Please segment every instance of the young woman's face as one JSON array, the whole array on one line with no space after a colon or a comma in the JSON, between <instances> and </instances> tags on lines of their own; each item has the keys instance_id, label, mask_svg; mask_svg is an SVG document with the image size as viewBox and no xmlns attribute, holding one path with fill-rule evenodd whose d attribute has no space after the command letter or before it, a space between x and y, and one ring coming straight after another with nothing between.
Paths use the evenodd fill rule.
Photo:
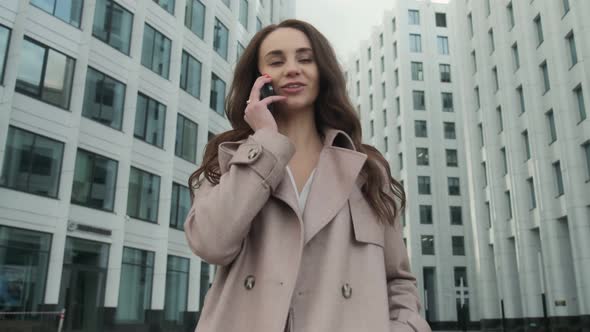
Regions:
<instances>
[{"instance_id":1,"label":"young woman's face","mask_svg":"<svg viewBox=\"0 0 590 332\"><path fill-rule=\"evenodd\" d=\"M309 40L303 32L292 28L279 28L268 35L260 45L258 64L260 73L270 75L272 79L272 84L276 94L288 97L282 104L288 109L305 109L312 108L319 92L319 74L313 51Z\"/></svg>"}]
</instances>

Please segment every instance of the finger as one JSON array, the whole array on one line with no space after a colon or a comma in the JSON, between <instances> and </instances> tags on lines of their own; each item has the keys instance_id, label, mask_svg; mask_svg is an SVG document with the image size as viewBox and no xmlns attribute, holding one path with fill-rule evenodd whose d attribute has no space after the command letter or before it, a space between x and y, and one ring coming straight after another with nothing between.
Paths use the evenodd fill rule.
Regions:
<instances>
[{"instance_id":1,"label":"finger","mask_svg":"<svg viewBox=\"0 0 590 332\"><path fill-rule=\"evenodd\" d=\"M259 101L260 97L260 91L264 84L272 82L272 78L263 75L263 76L258 77L255 81L253 86L251 92L249 99L251 103Z\"/></svg>"},{"instance_id":2,"label":"finger","mask_svg":"<svg viewBox=\"0 0 590 332\"><path fill-rule=\"evenodd\" d=\"M283 101L287 99L287 97L285 96L275 95L277 96L270 96L263 99L260 102L266 105L268 105L272 103L277 102Z\"/></svg>"}]
</instances>

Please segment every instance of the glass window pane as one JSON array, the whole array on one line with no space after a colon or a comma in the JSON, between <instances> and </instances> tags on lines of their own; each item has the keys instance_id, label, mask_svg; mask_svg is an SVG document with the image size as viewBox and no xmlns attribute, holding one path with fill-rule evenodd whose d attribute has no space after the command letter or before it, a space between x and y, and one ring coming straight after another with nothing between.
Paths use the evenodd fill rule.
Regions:
<instances>
[{"instance_id":1,"label":"glass window pane","mask_svg":"<svg viewBox=\"0 0 590 332\"><path fill-rule=\"evenodd\" d=\"M33 150L31 175L30 174L28 191L34 193L45 195L53 197L57 197L60 175L64 144L40 136L35 137L35 146Z\"/></svg>"},{"instance_id":2,"label":"glass window pane","mask_svg":"<svg viewBox=\"0 0 590 332\"><path fill-rule=\"evenodd\" d=\"M118 4L114 3L113 4L110 12L111 18L109 36L109 44L115 48L126 54L129 54L133 21L133 15Z\"/></svg>"},{"instance_id":3,"label":"glass window pane","mask_svg":"<svg viewBox=\"0 0 590 332\"><path fill-rule=\"evenodd\" d=\"M169 255L166 274L166 284L164 310L164 321L172 321L182 325L184 313L187 310L189 266L189 259L187 258L180 257Z\"/></svg>"},{"instance_id":4,"label":"glass window pane","mask_svg":"<svg viewBox=\"0 0 590 332\"><path fill-rule=\"evenodd\" d=\"M241 0L240 3L239 21L246 30L248 27L248 15L249 7L248 0Z\"/></svg>"},{"instance_id":5,"label":"glass window pane","mask_svg":"<svg viewBox=\"0 0 590 332\"><path fill-rule=\"evenodd\" d=\"M187 5L185 17L185 25L194 33L203 40L204 36L205 6L198 0L187 0Z\"/></svg>"},{"instance_id":6,"label":"glass window pane","mask_svg":"<svg viewBox=\"0 0 590 332\"><path fill-rule=\"evenodd\" d=\"M227 60L228 48L228 38L229 32L226 26L222 24L220 20L216 18L215 22L213 40L213 48L222 58Z\"/></svg>"},{"instance_id":7,"label":"glass window pane","mask_svg":"<svg viewBox=\"0 0 590 332\"><path fill-rule=\"evenodd\" d=\"M80 27L82 8L84 4L84 0L56 0L55 12L54 15L59 18L68 23L76 27Z\"/></svg>"},{"instance_id":8,"label":"glass window pane","mask_svg":"<svg viewBox=\"0 0 590 332\"><path fill-rule=\"evenodd\" d=\"M76 158L75 170L73 184L71 199L73 203L83 204L87 202L89 197L92 184L92 178L94 159L90 154L82 150L78 150Z\"/></svg>"},{"instance_id":9,"label":"glass window pane","mask_svg":"<svg viewBox=\"0 0 590 332\"><path fill-rule=\"evenodd\" d=\"M225 82L212 72L212 77L210 101L210 108L217 112L220 115L224 116L224 108L225 92L226 86Z\"/></svg>"},{"instance_id":10,"label":"glass window pane","mask_svg":"<svg viewBox=\"0 0 590 332\"><path fill-rule=\"evenodd\" d=\"M41 78L43 69L46 50L45 48L29 40L25 39L23 42L22 51L20 55L21 62L17 76L16 89L17 91L36 96L41 96Z\"/></svg>"},{"instance_id":11,"label":"glass window pane","mask_svg":"<svg viewBox=\"0 0 590 332\"><path fill-rule=\"evenodd\" d=\"M13 127L9 127L7 138L6 151L4 157L4 164L2 170L2 175L0 182L2 185L19 190L27 191L29 179L30 171L32 167L32 153L34 141L34 134Z\"/></svg>"},{"instance_id":12,"label":"glass window pane","mask_svg":"<svg viewBox=\"0 0 590 332\"><path fill-rule=\"evenodd\" d=\"M3 80L4 76L6 56L8 51L9 42L11 33L11 30L1 25L0 26L0 84L3 84Z\"/></svg>"},{"instance_id":13,"label":"glass window pane","mask_svg":"<svg viewBox=\"0 0 590 332\"><path fill-rule=\"evenodd\" d=\"M50 50L47 59L43 90L42 99L52 104L65 108L69 108L69 104L74 67L74 60L60 53Z\"/></svg>"},{"instance_id":14,"label":"glass window pane","mask_svg":"<svg viewBox=\"0 0 590 332\"><path fill-rule=\"evenodd\" d=\"M135 119L134 136L145 140L146 122L146 112L148 105L148 101L147 97L143 96L144 95L139 94L137 100L136 112Z\"/></svg>"},{"instance_id":15,"label":"glass window pane","mask_svg":"<svg viewBox=\"0 0 590 332\"><path fill-rule=\"evenodd\" d=\"M155 37L156 31L148 25L146 23L144 31L142 47L142 53L141 64L146 67L152 69L152 63L154 55L154 47Z\"/></svg>"},{"instance_id":16,"label":"glass window pane","mask_svg":"<svg viewBox=\"0 0 590 332\"><path fill-rule=\"evenodd\" d=\"M123 253L123 262L121 268L121 276L119 290L118 304L116 314L116 320L121 323L144 322L145 311L151 307L151 294L153 278L153 261L154 253L147 251L125 247Z\"/></svg>"}]
</instances>

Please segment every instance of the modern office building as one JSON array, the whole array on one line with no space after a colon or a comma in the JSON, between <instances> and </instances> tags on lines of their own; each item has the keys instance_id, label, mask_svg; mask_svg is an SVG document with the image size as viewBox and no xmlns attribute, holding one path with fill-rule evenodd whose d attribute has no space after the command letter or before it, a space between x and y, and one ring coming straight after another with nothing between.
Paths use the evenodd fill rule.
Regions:
<instances>
[{"instance_id":1,"label":"modern office building","mask_svg":"<svg viewBox=\"0 0 590 332\"><path fill-rule=\"evenodd\" d=\"M350 57L346 66L349 94L360 114L365 141L377 147L390 163L393 176L404 184L408 205L401 222L405 224L404 235L414 273L418 279L418 285L424 306L423 313L433 328L454 328L459 320L479 320L478 313L473 307L474 268L472 264L474 253L471 249L471 215L469 206L464 132L459 101L459 85L456 80L461 66L450 47L456 40L453 28L454 18L447 5L412 0L394 2L392 11L385 12L382 25L374 28L368 40L361 43L358 53Z\"/></svg>"},{"instance_id":2,"label":"modern office building","mask_svg":"<svg viewBox=\"0 0 590 332\"><path fill-rule=\"evenodd\" d=\"M294 16L294 0L5 0L0 2L0 311L0 330L10 327L40 325L55 331L56 316L36 314L5 315L9 312L54 312L66 309L64 331L192 331L214 269L198 259L188 248L182 228L190 203L187 179L197 167L209 137L230 127L223 115L223 101L231 80L233 66L249 40L262 26Z\"/></svg>"},{"instance_id":3,"label":"modern office building","mask_svg":"<svg viewBox=\"0 0 590 332\"><path fill-rule=\"evenodd\" d=\"M468 160L469 190L475 261L478 310L483 328L511 327L537 330L548 325L568 331L578 331L590 325L590 168L590 125L586 109L590 99L590 42L589 1L563 0L473 0L450 2L456 18L456 62L463 64L459 74L461 97L457 101L462 111Z\"/></svg>"}]
</instances>

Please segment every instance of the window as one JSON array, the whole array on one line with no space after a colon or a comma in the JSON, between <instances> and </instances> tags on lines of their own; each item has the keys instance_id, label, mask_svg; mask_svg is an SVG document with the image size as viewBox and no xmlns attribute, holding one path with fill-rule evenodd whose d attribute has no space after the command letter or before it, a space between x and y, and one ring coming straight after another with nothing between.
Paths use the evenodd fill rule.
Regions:
<instances>
[{"instance_id":1,"label":"window","mask_svg":"<svg viewBox=\"0 0 590 332\"><path fill-rule=\"evenodd\" d=\"M485 143L484 138L483 127L482 123L480 123L478 124L478 128L480 139L480 146L483 147Z\"/></svg>"},{"instance_id":2,"label":"window","mask_svg":"<svg viewBox=\"0 0 590 332\"><path fill-rule=\"evenodd\" d=\"M193 96L198 99L200 99L201 79L201 74L202 66L201 62L197 60L187 52L183 50L181 62L180 83L180 88Z\"/></svg>"},{"instance_id":3,"label":"window","mask_svg":"<svg viewBox=\"0 0 590 332\"><path fill-rule=\"evenodd\" d=\"M259 17L256 17L256 32L260 31L262 29L263 25L263 24Z\"/></svg>"},{"instance_id":4,"label":"window","mask_svg":"<svg viewBox=\"0 0 590 332\"><path fill-rule=\"evenodd\" d=\"M383 118L383 123L384 127L387 127L387 110L385 109L384 108L382 112Z\"/></svg>"},{"instance_id":5,"label":"window","mask_svg":"<svg viewBox=\"0 0 590 332\"><path fill-rule=\"evenodd\" d=\"M570 66L573 66L578 63L577 52L575 41L573 30L571 31L570 31L566 37L566 40L568 45L570 56Z\"/></svg>"},{"instance_id":6,"label":"window","mask_svg":"<svg viewBox=\"0 0 590 332\"><path fill-rule=\"evenodd\" d=\"M394 42L393 45L393 52L394 60L397 59L398 55L397 42Z\"/></svg>"},{"instance_id":7,"label":"window","mask_svg":"<svg viewBox=\"0 0 590 332\"><path fill-rule=\"evenodd\" d=\"M359 60L356 60L355 65L356 63L356 72L358 73L360 69L360 64Z\"/></svg>"},{"instance_id":8,"label":"window","mask_svg":"<svg viewBox=\"0 0 590 332\"><path fill-rule=\"evenodd\" d=\"M422 81L424 80L423 73L423 63L421 62L411 62L412 78L412 80L418 81Z\"/></svg>"},{"instance_id":9,"label":"window","mask_svg":"<svg viewBox=\"0 0 590 332\"><path fill-rule=\"evenodd\" d=\"M240 57L241 57L245 50L245 47L239 42L237 42L236 55L236 62L239 61Z\"/></svg>"},{"instance_id":10,"label":"window","mask_svg":"<svg viewBox=\"0 0 590 332\"><path fill-rule=\"evenodd\" d=\"M227 60L228 50L228 45L229 31L227 27L216 17L215 22L213 38L213 48L216 53L224 59Z\"/></svg>"},{"instance_id":11,"label":"window","mask_svg":"<svg viewBox=\"0 0 590 332\"><path fill-rule=\"evenodd\" d=\"M188 187L181 185L177 183L173 183L172 188L171 208L170 219L170 227L179 230L183 231L184 223L189 211L191 207L190 191L189 191Z\"/></svg>"},{"instance_id":12,"label":"window","mask_svg":"<svg viewBox=\"0 0 590 332\"><path fill-rule=\"evenodd\" d=\"M433 223L432 212L432 206L430 205L420 205L419 207L420 219L420 223L423 224L431 224Z\"/></svg>"},{"instance_id":13,"label":"window","mask_svg":"<svg viewBox=\"0 0 590 332\"><path fill-rule=\"evenodd\" d=\"M87 207L109 211L114 211L114 205L115 191L117 176L118 162L116 161L85 150L78 149L76 159L75 168L71 198L71 203L82 205Z\"/></svg>"},{"instance_id":14,"label":"window","mask_svg":"<svg viewBox=\"0 0 590 332\"><path fill-rule=\"evenodd\" d=\"M480 95L479 87L476 86L474 89L475 97L476 109L479 110L481 108Z\"/></svg>"},{"instance_id":15,"label":"window","mask_svg":"<svg viewBox=\"0 0 590 332\"><path fill-rule=\"evenodd\" d=\"M374 137L375 132L374 131L374 121L372 120L370 120L370 136L373 137Z\"/></svg>"},{"instance_id":16,"label":"window","mask_svg":"<svg viewBox=\"0 0 590 332\"><path fill-rule=\"evenodd\" d=\"M461 225L463 224L462 217L462 207L460 206L450 206L450 224L453 225Z\"/></svg>"},{"instance_id":17,"label":"window","mask_svg":"<svg viewBox=\"0 0 590 332\"><path fill-rule=\"evenodd\" d=\"M457 177L448 177L448 194L453 196L460 195L460 179Z\"/></svg>"},{"instance_id":18,"label":"window","mask_svg":"<svg viewBox=\"0 0 590 332\"><path fill-rule=\"evenodd\" d=\"M453 94L449 92L443 92L441 93L442 103L442 111L445 112L454 112L453 99Z\"/></svg>"},{"instance_id":19,"label":"window","mask_svg":"<svg viewBox=\"0 0 590 332\"><path fill-rule=\"evenodd\" d=\"M494 92L497 92L499 89L498 73L497 68L495 65L492 69L492 75L494 87Z\"/></svg>"},{"instance_id":20,"label":"window","mask_svg":"<svg viewBox=\"0 0 590 332\"><path fill-rule=\"evenodd\" d=\"M451 81L451 69L450 64L439 64L440 80L442 82L450 83Z\"/></svg>"},{"instance_id":21,"label":"window","mask_svg":"<svg viewBox=\"0 0 590 332\"><path fill-rule=\"evenodd\" d=\"M173 15L174 15L175 0L152 0L155 2L161 7L169 13Z\"/></svg>"},{"instance_id":22,"label":"window","mask_svg":"<svg viewBox=\"0 0 590 332\"><path fill-rule=\"evenodd\" d=\"M403 169L403 153L398 153L398 158L400 171L401 170Z\"/></svg>"},{"instance_id":23,"label":"window","mask_svg":"<svg viewBox=\"0 0 590 332\"><path fill-rule=\"evenodd\" d=\"M465 250L464 237L462 236L452 236L452 254L455 256L464 256L465 254Z\"/></svg>"},{"instance_id":24,"label":"window","mask_svg":"<svg viewBox=\"0 0 590 332\"><path fill-rule=\"evenodd\" d=\"M127 215L134 218L154 223L157 223L160 182L160 176L155 175L131 166L129 181L127 211Z\"/></svg>"},{"instance_id":25,"label":"window","mask_svg":"<svg viewBox=\"0 0 590 332\"><path fill-rule=\"evenodd\" d=\"M564 194L564 187L562 173L560 163L560 161L558 161L553 163L554 175L555 175L556 183L556 187L557 195L559 196Z\"/></svg>"},{"instance_id":26,"label":"window","mask_svg":"<svg viewBox=\"0 0 590 332\"><path fill-rule=\"evenodd\" d=\"M489 202L485 202L486 210L487 219L488 223L488 228L491 228L492 226L490 203Z\"/></svg>"},{"instance_id":27,"label":"window","mask_svg":"<svg viewBox=\"0 0 590 332\"><path fill-rule=\"evenodd\" d=\"M138 94L135 121L134 136L139 139L144 141L149 144L162 148L163 146L165 126L166 110L166 106L147 96L141 93Z\"/></svg>"},{"instance_id":28,"label":"window","mask_svg":"<svg viewBox=\"0 0 590 332\"><path fill-rule=\"evenodd\" d=\"M402 130L401 126L398 126L397 129L398 142L401 142L402 140Z\"/></svg>"},{"instance_id":29,"label":"window","mask_svg":"<svg viewBox=\"0 0 590 332\"><path fill-rule=\"evenodd\" d=\"M540 45L544 40L541 18L540 14L534 18L534 23L537 35L537 45Z\"/></svg>"},{"instance_id":30,"label":"window","mask_svg":"<svg viewBox=\"0 0 590 332\"><path fill-rule=\"evenodd\" d=\"M418 137L426 137L428 136L427 129L427 121L423 120L415 120L415 136Z\"/></svg>"},{"instance_id":31,"label":"window","mask_svg":"<svg viewBox=\"0 0 590 332\"><path fill-rule=\"evenodd\" d=\"M423 52L422 51L421 42L421 35L419 34L410 34L410 52L419 53Z\"/></svg>"},{"instance_id":32,"label":"window","mask_svg":"<svg viewBox=\"0 0 590 332\"><path fill-rule=\"evenodd\" d=\"M381 94L383 99L386 99L386 83L384 82L382 82L381 87Z\"/></svg>"},{"instance_id":33,"label":"window","mask_svg":"<svg viewBox=\"0 0 590 332\"><path fill-rule=\"evenodd\" d=\"M409 11L408 9L409 24L412 25L420 25L420 15L419 10L414 10L410 9Z\"/></svg>"},{"instance_id":34,"label":"window","mask_svg":"<svg viewBox=\"0 0 590 332\"><path fill-rule=\"evenodd\" d=\"M556 131L556 127L554 117L553 110L549 110L546 114L546 118L547 120L550 138L550 144L554 142L557 138Z\"/></svg>"},{"instance_id":35,"label":"window","mask_svg":"<svg viewBox=\"0 0 590 332\"><path fill-rule=\"evenodd\" d=\"M80 0L31 0L31 4L38 8L39 8L56 17L69 24L78 28L80 27L81 18L82 14L82 9L84 2Z\"/></svg>"},{"instance_id":36,"label":"window","mask_svg":"<svg viewBox=\"0 0 590 332\"><path fill-rule=\"evenodd\" d=\"M470 12L467 17L468 21L469 34L471 38L474 36L474 30L472 14Z\"/></svg>"},{"instance_id":37,"label":"window","mask_svg":"<svg viewBox=\"0 0 590 332\"><path fill-rule=\"evenodd\" d=\"M449 48L448 37L444 36L437 36L437 40L438 50L439 54L444 55L448 55L449 53Z\"/></svg>"},{"instance_id":38,"label":"window","mask_svg":"<svg viewBox=\"0 0 590 332\"><path fill-rule=\"evenodd\" d=\"M487 173L487 169L486 162L482 162L481 164L482 168L483 179L484 183L484 189L488 184Z\"/></svg>"},{"instance_id":39,"label":"window","mask_svg":"<svg viewBox=\"0 0 590 332\"><path fill-rule=\"evenodd\" d=\"M486 12L486 16L489 16L491 13L491 9L490 0L485 0L485 6Z\"/></svg>"},{"instance_id":40,"label":"window","mask_svg":"<svg viewBox=\"0 0 590 332\"><path fill-rule=\"evenodd\" d=\"M211 141L214 137L215 139L216 134L213 133L209 131L208 133L207 142Z\"/></svg>"},{"instance_id":41,"label":"window","mask_svg":"<svg viewBox=\"0 0 590 332\"><path fill-rule=\"evenodd\" d=\"M421 235L421 245L422 255L433 255L435 254L434 241L434 236L432 235Z\"/></svg>"},{"instance_id":42,"label":"window","mask_svg":"<svg viewBox=\"0 0 590 332\"><path fill-rule=\"evenodd\" d=\"M570 5L569 0L562 0L563 11L564 15L568 13L570 9Z\"/></svg>"},{"instance_id":43,"label":"window","mask_svg":"<svg viewBox=\"0 0 590 332\"><path fill-rule=\"evenodd\" d=\"M505 197L507 209L506 208L507 212L508 220L512 219L513 215L513 213L511 203L511 194L509 190L508 190L506 191L505 192Z\"/></svg>"},{"instance_id":44,"label":"window","mask_svg":"<svg viewBox=\"0 0 590 332\"><path fill-rule=\"evenodd\" d=\"M96 0L95 16L93 26L93 36L104 42L123 53L129 55L133 22L133 14L117 3L111 0Z\"/></svg>"},{"instance_id":45,"label":"window","mask_svg":"<svg viewBox=\"0 0 590 332\"><path fill-rule=\"evenodd\" d=\"M381 56L380 61L380 66L381 72L382 74L385 70L385 61L383 56Z\"/></svg>"},{"instance_id":46,"label":"window","mask_svg":"<svg viewBox=\"0 0 590 332\"><path fill-rule=\"evenodd\" d=\"M398 87L399 85L399 71L400 70L396 69L394 71L394 81L395 87Z\"/></svg>"},{"instance_id":47,"label":"window","mask_svg":"<svg viewBox=\"0 0 590 332\"><path fill-rule=\"evenodd\" d=\"M587 179L590 180L590 141L586 141L582 146L584 152L585 161L586 163Z\"/></svg>"},{"instance_id":48,"label":"window","mask_svg":"<svg viewBox=\"0 0 590 332\"><path fill-rule=\"evenodd\" d=\"M229 9L231 1L232 0L221 0Z\"/></svg>"},{"instance_id":49,"label":"window","mask_svg":"<svg viewBox=\"0 0 590 332\"><path fill-rule=\"evenodd\" d=\"M168 254L166 274L166 278L164 312L164 321L173 322L177 325L182 325L184 322L184 315L187 310L187 305L189 290L189 273L190 259L171 255Z\"/></svg>"},{"instance_id":50,"label":"window","mask_svg":"<svg viewBox=\"0 0 590 332\"><path fill-rule=\"evenodd\" d=\"M458 157L457 150L455 149L446 149L446 165L449 167L458 167Z\"/></svg>"},{"instance_id":51,"label":"window","mask_svg":"<svg viewBox=\"0 0 590 332\"><path fill-rule=\"evenodd\" d=\"M543 93L545 93L550 90L550 83L547 65L547 63L545 60L539 67L543 79L544 85L544 89Z\"/></svg>"},{"instance_id":52,"label":"window","mask_svg":"<svg viewBox=\"0 0 590 332\"><path fill-rule=\"evenodd\" d=\"M123 114L126 88L125 84L118 81L94 69L89 67L86 78L86 83L83 108L82 113L83 116L115 129L121 130Z\"/></svg>"},{"instance_id":53,"label":"window","mask_svg":"<svg viewBox=\"0 0 590 332\"><path fill-rule=\"evenodd\" d=\"M6 65L6 61L7 57L10 38L11 34L11 30L5 27L0 24L0 85L2 85L4 80L4 73Z\"/></svg>"},{"instance_id":54,"label":"window","mask_svg":"<svg viewBox=\"0 0 590 332\"><path fill-rule=\"evenodd\" d=\"M587 115L586 114L584 98L582 88L582 86L580 85L574 89L574 93L578 110L580 121L579 119L580 122L586 119Z\"/></svg>"},{"instance_id":55,"label":"window","mask_svg":"<svg viewBox=\"0 0 590 332\"><path fill-rule=\"evenodd\" d=\"M205 296L209 288L210 282L209 283L210 275L209 277L210 271L210 265L204 261L201 261L200 277L199 298L199 307L201 311L202 312Z\"/></svg>"},{"instance_id":56,"label":"window","mask_svg":"<svg viewBox=\"0 0 590 332\"><path fill-rule=\"evenodd\" d=\"M43 45L25 36L22 46L22 52L20 55L21 62L18 70L15 90L19 92L48 103L65 109L69 109L72 85L75 63L74 59L59 52Z\"/></svg>"},{"instance_id":57,"label":"window","mask_svg":"<svg viewBox=\"0 0 590 332\"><path fill-rule=\"evenodd\" d=\"M372 58L372 50L370 46L367 51L367 55L369 62Z\"/></svg>"},{"instance_id":58,"label":"window","mask_svg":"<svg viewBox=\"0 0 590 332\"><path fill-rule=\"evenodd\" d=\"M520 63L518 47L517 43L516 42L511 46L512 52L513 63L514 69L515 71L519 69L520 67Z\"/></svg>"},{"instance_id":59,"label":"window","mask_svg":"<svg viewBox=\"0 0 590 332\"><path fill-rule=\"evenodd\" d=\"M356 95L359 96L360 96L360 81L357 81L356 84Z\"/></svg>"},{"instance_id":60,"label":"window","mask_svg":"<svg viewBox=\"0 0 590 332\"><path fill-rule=\"evenodd\" d=\"M185 26L201 39L204 39L205 12L205 5L199 0L187 0L186 4L185 19Z\"/></svg>"},{"instance_id":61,"label":"window","mask_svg":"<svg viewBox=\"0 0 590 332\"><path fill-rule=\"evenodd\" d=\"M468 287L467 278L467 274L466 267L454 267L454 273L455 287L460 287L461 285L461 280L464 287Z\"/></svg>"},{"instance_id":62,"label":"window","mask_svg":"<svg viewBox=\"0 0 590 332\"><path fill-rule=\"evenodd\" d=\"M392 24L392 32L395 32L396 30L396 18L394 17L391 22Z\"/></svg>"},{"instance_id":63,"label":"window","mask_svg":"<svg viewBox=\"0 0 590 332\"><path fill-rule=\"evenodd\" d=\"M146 23L144 31L142 50L142 57L141 62L143 66L151 70L166 79L170 78L169 77L171 46L171 40Z\"/></svg>"},{"instance_id":64,"label":"window","mask_svg":"<svg viewBox=\"0 0 590 332\"><path fill-rule=\"evenodd\" d=\"M435 13L435 22L437 27L447 27L446 13Z\"/></svg>"},{"instance_id":65,"label":"window","mask_svg":"<svg viewBox=\"0 0 590 332\"><path fill-rule=\"evenodd\" d=\"M456 135L455 124L454 122L443 122L444 130L444 137L447 139L456 139Z\"/></svg>"},{"instance_id":66,"label":"window","mask_svg":"<svg viewBox=\"0 0 590 332\"><path fill-rule=\"evenodd\" d=\"M489 45L490 53L492 53L495 51L495 47L494 36L493 30L491 27L488 32Z\"/></svg>"},{"instance_id":67,"label":"window","mask_svg":"<svg viewBox=\"0 0 590 332\"><path fill-rule=\"evenodd\" d=\"M527 179L527 183L529 191L529 195L530 199L529 201L530 209L532 209L536 208L536 199L534 187L534 181L532 177L531 177Z\"/></svg>"},{"instance_id":68,"label":"window","mask_svg":"<svg viewBox=\"0 0 590 332\"><path fill-rule=\"evenodd\" d=\"M247 30L248 29L248 25L249 5L248 0L240 0L239 17L239 21L242 26Z\"/></svg>"},{"instance_id":69,"label":"window","mask_svg":"<svg viewBox=\"0 0 590 332\"><path fill-rule=\"evenodd\" d=\"M529 160L531 158L530 143L529 138L528 131L525 130L522 134L522 137L525 150L525 154L526 160Z\"/></svg>"},{"instance_id":70,"label":"window","mask_svg":"<svg viewBox=\"0 0 590 332\"><path fill-rule=\"evenodd\" d=\"M372 70L370 68L368 71L368 78L369 86L372 86L373 80Z\"/></svg>"},{"instance_id":71,"label":"window","mask_svg":"<svg viewBox=\"0 0 590 332\"><path fill-rule=\"evenodd\" d=\"M371 93L369 96L369 108L372 112L374 104L373 101L373 96Z\"/></svg>"},{"instance_id":72,"label":"window","mask_svg":"<svg viewBox=\"0 0 590 332\"><path fill-rule=\"evenodd\" d=\"M471 53L472 67L473 73L476 73L477 71L477 64L476 53L474 49Z\"/></svg>"},{"instance_id":73,"label":"window","mask_svg":"<svg viewBox=\"0 0 590 332\"><path fill-rule=\"evenodd\" d=\"M507 10L507 16L509 25L509 29L511 29L515 26L515 22L513 6L512 1L510 1L507 6L506 8Z\"/></svg>"},{"instance_id":74,"label":"window","mask_svg":"<svg viewBox=\"0 0 590 332\"><path fill-rule=\"evenodd\" d=\"M46 287L46 282L52 238L51 234L21 229L0 225L0 268L3 272L2 278L3 284L3 312L19 312L42 311L43 307ZM23 317L19 315L7 320Z\"/></svg>"},{"instance_id":75,"label":"window","mask_svg":"<svg viewBox=\"0 0 590 332\"><path fill-rule=\"evenodd\" d=\"M210 108L215 111L218 115L224 116L224 104L226 87L226 83L220 78L216 74L212 73L211 80L210 104Z\"/></svg>"},{"instance_id":76,"label":"window","mask_svg":"<svg viewBox=\"0 0 590 332\"><path fill-rule=\"evenodd\" d=\"M522 114L526 111L524 95L523 90L523 88L521 84L516 90L517 90L518 102L519 102L520 114Z\"/></svg>"},{"instance_id":77,"label":"window","mask_svg":"<svg viewBox=\"0 0 590 332\"><path fill-rule=\"evenodd\" d=\"M422 166L428 166L429 164L429 155L428 148L416 148L416 153L417 165Z\"/></svg>"},{"instance_id":78,"label":"window","mask_svg":"<svg viewBox=\"0 0 590 332\"><path fill-rule=\"evenodd\" d=\"M155 256L154 252L126 247L124 247L121 269L118 301L118 305L116 309L116 321L120 323L143 323L145 319L145 312L151 308L152 291L154 271L154 264Z\"/></svg>"},{"instance_id":79,"label":"window","mask_svg":"<svg viewBox=\"0 0 590 332\"><path fill-rule=\"evenodd\" d=\"M398 117L401 113L401 106L400 97L396 97L395 102L396 100L396 110Z\"/></svg>"},{"instance_id":80,"label":"window","mask_svg":"<svg viewBox=\"0 0 590 332\"><path fill-rule=\"evenodd\" d=\"M411 93L413 93L413 104L414 110L424 110L426 109L425 102L425 95L424 91L421 91L415 90Z\"/></svg>"},{"instance_id":81,"label":"window","mask_svg":"<svg viewBox=\"0 0 590 332\"><path fill-rule=\"evenodd\" d=\"M430 176L418 176L418 188L419 194L424 195L430 195L431 193L431 185Z\"/></svg>"},{"instance_id":82,"label":"window","mask_svg":"<svg viewBox=\"0 0 590 332\"><path fill-rule=\"evenodd\" d=\"M384 138L384 144L385 152L388 152L389 148L388 147L388 138L386 135Z\"/></svg>"},{"instance_id":83,"label":"window","mask_svg":"<svg viewBox=\"0 0 590 332\"><path fill-rule=\"evenodd\" d=\"M499 132L502 132L504 127L503 123L503 119L501 106L498 106L496 109L497 116L498 122Z\"/></svg>"},{"instance_id":84,"label":"window","mask_svg":"<svg viewBox=\"0 0 590 332\"><path fill-rule=\"evenodd\" d=\"M196 163L197 140L198 134L198 127L196 123L188 119L179 113L178 115L176 132L175 155L192 163Z\"/></svg>"},{"instance_id":85,"label":"window","mask_svg":"<svg viewBox=\"0 0 590 332\"><path fill-rule=\"evenodd\" d=\"M59 190L59 184L61 172L64 148L64 143L14 127L9 126L3 167L0 179L0 185L13 189L34 194L57 198Z\"/></svg>"},{"instance_id":86,"label":"window","mask_svg":"<svg viewBox=\"0 0 590 332\"><path fill-rule=\"evenodd\" d=\"M501 154L502 168L503 175L506 175L508 172L508 167L506 150L504 147L500 149Z\"/></svg>"},{"instance_id":87,"label":"window","mask_svg":"<svg viewBox=\"0 0 590 332\"><path fill-rule=\"evenodd\" d=\"M383 37L383 33L380 33L379 38L379 43L381 48L383 47L384 41Z\"/></svg>"}]
</instances>

